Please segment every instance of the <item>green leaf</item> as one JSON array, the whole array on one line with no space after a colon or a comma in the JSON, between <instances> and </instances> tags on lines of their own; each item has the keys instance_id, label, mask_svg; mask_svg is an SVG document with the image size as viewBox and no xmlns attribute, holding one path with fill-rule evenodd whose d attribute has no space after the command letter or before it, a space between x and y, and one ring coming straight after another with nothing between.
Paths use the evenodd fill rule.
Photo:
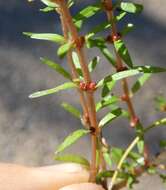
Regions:
<instances>
[{"instance_id":1,"label":"green leaf","mask_svg":"<svg viewBox=\"0 0 166 190\"><path fill-rule=\"evenodd\" d=\"M138 152L141 154L143 154L144 150L145 143L143 138L140 138L140 139L137 143Z\"/></svg>"},{"instance_id":2,"label":"green leaf","mask_svg":"<svg viewBox=\"0 0 166 190\"><path fill-rule=\"evenodd\" d=\"M101 57L97 56L93 58L91 62L90 62L88 66L89 72L92 72L96 67L100 60L100 58Z\"/></svg>"},{"instance_id":3,"label":"green leaf","mask_svg":"<svg viewBox=\"0 0 166 190\"><path fill-rule=\"evenodd\" d=\"M129 13L135 13L133 14L137 13L141 13L143 9L143 6L140 4L138 4L130 2L121 2L120 4L120 8L124 11L128 12Z\"/></svg>"},{"instance_id":4,"label":"green leaf","mask_svg":"<svg viewBox=\"0 0 166 190\"><path fill-rule=\"evenodd\" d=\"M79 29L81 28L84 21L93 16L100 11L101 11L101 3L95 3L97 4L87 6L87 7L80 11L78 11L80 12L73 17L73 20L77 28Z\"/></svg>"},{"instance_id":5,"label":"green leaf","mask_svg":"<svg viewBox=\"0 0 166 190\"><path fill-rule=\"evenodd\" d=\"M42 2L49 7L53 7L54 8L58 7L58 5L56 3L49 0L41 0L41 2Z\"/></svg>"},{"instance_id":6,"label":"green leaf","mask_svg":"<svg viewBox=\"0 0 166 190\"><path fill-rule=\"evenodd\" d=\"M159 175L163 182L164 183L166 183L166 174L161 174Z\"/></svg>"},{"instance_id":7,"label":"green leaf","mask_svg":"<svg viewBox=\"0 0 166 190\"><path fill-rule=\"evenodd\" d=\"M73 154L67 154L63 155L56 155L54 158L56 159L54 160L66 162L71 162L83 165L88 167L89 169L90 164L88 160L81 156Z\"/></svg>"},{"instance_id":8,"label":"green leaf","mask_svg":"<svg viewBox=\"0 0 166 190\"><path fill-rule=\"evenodd\" d=\"M81 67L77 53L73 51L72 54L72 58L77 71L77 72L81 79L82 79L83 76Z\"/></svg>"},{"instance_id":9,"label":"green leaf","mask_svg":"<svg viewBox=\"0 0 166 190\"><path fill-rule=\"evenodd\" d=\"M76 84L75 84L72 82L67 82L63 84L51 89L40 91L34 93L29 96L29 98L37 98L43 96L44 96L58 92L64 90L77 87Z\"/></svg>"},{"instance_id":10,"label":"green leaf","mask_svg":"<svg viewBox=\"0 0 166 190\"><path fill-rule=\"evenodd\" d=\"M103 147L102 150L104 159L107 164L111 169L112 167L112 161L110 155L110 150L107 148Z\"/></svg>"},{"instance_id":11,"label":"green leaf","mask_svg":"<svg viewBox=\"0 0 166 190\"><path fill-rule=\"evenodd\" d=\"M112 54L108 49L106 46L102 46L101 48L100 46L100 50L101 52L108 61L108 62L114 66L115 68L116 64L115 60Z\"/></svg>"},{"instance_id":12,"label":"green leaf","mask_svg":"<svg viewBox=\"0 0 166 190\"><path fill-rule=\"evenodd\" d=\"M144 75L140 77L133 85L131 89L131 96L133 96L133 94L139 91L144 84L151 76L151 74L145 73L146 74L142 74Z\"/></svg>"},{"instance_id":13,"label":"green leaf","mask_svg":"<svg viewBox=\"0 0 166 190\"><path fill-rule=\"evenodd\" d=\"M125 36L134 29L134 25L132 23L128 23L122 30L120 33L122 36Z\"/></svg>"},{"instance_id":14,"label":"green leaf","mask_svg":"<svg viewBox=\"0 0 166 190\"><path fill-rule=\"evenodd\" d=\"M122 149L113 147L111 149L111 158L113 162L114 163L118 164L120 160L123 155L124 151Z\"/></svg>"},{"instance_id":15,"label":"green leaf","mask_svg":"<svg viewBox=\"0 0 166 190\"><path fill-rule=\"evenodd\" d=\"M86 38L88 38L92 37L96 34L105 30L106 29L111 27L111 22L109 21L105 21L107 22L103 22L91 29L90 31L86 36Z\"/></svg>"},{"instance_id":16,"label":"green leaf","mask_svg":"<svg viewBox=\"0 0 166 190\"><path fill-rule=\"evenodd\" d=\"M127 77L133 76L141 73L140 72L140 71L136 69L129 69L131 70L127 70L116 73L112 75L112 79L116 81Z\"/></svg>"},{"instance_id":17,"label":"green leaf","mask_svg":"<svg viewBox=\"0 0 166 190\"><path fill-rule=\"evenodd\" d=\"M115 96L114 96L109 95L105 97L100 101L96 104L96 111L99 111L105 107L109 106L110 105L118 102L119 100L119 98Z\"/></svg>"},{"instance_id":18,"label":"green leaf","mask_svg":"<svg viewBox=\"0 0 166 190\"><path fill-rule=\"evenodd\" d=\"M51 7L46 7L39 10L42 12L47 13L53 11L55 11L55 8Z\"/></svg>"},{"instance_id":19,"label":"green leaf","mask_svg":"<svg viewBox=\"0 0 166 190\"><path fill-rule=\"evenodd\" d=\"M112 81L112 77L113 76L109 75L99 81L97 84L97 87L101 87L105 84Z\"/></svg>"},{"instance_id":20,"label":"green leaf","mask_svg":"<svg viewBox=\"0 0 166 190\"><path fill-rule=\"evenodd\" d=\"M70 74L60 65L48 59L42 58L41 59L42 63L43 63L47 65L51 68L58 72L59 73L66 78L70 80L72 80L72 78Z\"/></svg>"},{"instance_id":21,"label":"green leaf","mask_svg":"<svg viewBox=\"0 0 166 190\"><path fill-rule=\"evenodd\" d=\"M146 128L145 127L144 132L146 132L153 128L155 128L161 126L165 126L166 128L166 118L162 118L164 119L160 119L156 121Z\"/></svg>"},{"instance_id":22,"label":"green leaf","mask_svg":"<svg viewBox=\"0 0 166 190\"><path fill-rule=\"evenodd\" d=\"M117 15L115 17L115 21L118 22L122 19L127 15L127 13L123 11L122 11Z\"/></svg>"},{"instance_id":23,"label":"green leaf","mask_svg":"<svg viewBox=\"0 0 166 190\"><path fill-rule=\"evenodd\" d=\"M120 56L129 67L133 67L133 64L127 48L126 47L123 41L122 40L118 40L114 42L114 45L116 50L119 54Z\"/></svg>"},{"instance_id":24,"label":"green leaf","mask_svg":"<svg viewBox=\"0 0 166 190\"><path fill-rule=\"evenodd\" d=\"M153 66L146 65L144 66L135 66L132 68L139 70L140 72L147 73L155 73L166 72L166 68L157 67Z\"/></svg>"},{"instance_id":25,"label":"green leaf","mask_svg":"<svg viewBox=\"0 0 166 190\"><path fill-rule=\"evenodd\" d=\"M157 172L155 167L151 166L147 169L147 171L148 173L152 175L152 174L156 174L156 172Z\"/></svg>"},{"instance_id":26,"label":"green leaf","mask_svg":"<svg viewBox=\"0 0 166 190\"><path fill-rule=\"evenodd\" d=\"M165 148L166 146L166 140L161 140L159 144L161 148Z\"/></svg>"},{"instance_id":27,"label":"green leaf","mask_svg":"<svg viewBox=\"0 0 166 190\"><path fill-rule=\"evenodd\" d=\"M64 140L58 147L55 153L55 154L59 153L63 151L67 148L73 144L82 137L88 134L89 133L91 132L88 130L80 129L76 131L75 131L64 139Z\"/></svg>"},{"instance_id":28,"label":"green leaf","mask_svg":"<svg viewBox=\"0 0 166 190\"><path fill-rule=\"evenodd\" d=\"M108 113L108 115L107 113L105 117L104 115L104 117L99 123L99 127L103 127L107 124L121 115L121 113L122 113L120 108L118 108L114 110L113 111Z\"/></svg>"},{"instance_id":29,"label":"green leaf","mask_svg":"<svg viewBox=\"0 0 166 190\"><path fill-rule=\"evenodd\" d=\"M115 85L116 83L116 81L112 80L112 81L105 83L102 89L102 93L101 96L104 97L108 95L111 91Z\"/></svg>"},{"instance_id":30,"label":"green leaf","mask_svg":"<svg viewBox=\"0 0 166 190\"><path fill-rule=\"evenodd\" d=\"M37 33L23 32L24 35L28 36L33 39L45 40L53 42L60 44L64 44L66 42L63 36L59 35L60 34L45 33Z\"/></svg>"},{"instance_id":31,"label":"green leaf","mask_svg":"<svg viewBox=\"0 0 166 190\"><path fill-rule=\"evenodd\" d=\"M99 37L95 38L91 39L93 38L86 38L85 41L86 39L86 44L87 48L94 48L92 47L104 48L105 46L105 39L102 37Z\"/></svg>"},{"instance_id":32,"label":"green leaf","mask_svg":"<svg viewBox=\"0 0 166 190\"><path fill-rule=\"evenodd\" d=\"M80 111L71 105L67 103L62 103L61 105L65 110L69 112L76 117L80 119L81 114Z\"/></svg>"},{"instance_id":33,"label":"green leaf","mask_svg":"<svg viewBox=\"0 0 166 190\"><path fill-rule=\"evenodd\" d=\"M162 111L164 111L165 113L166 109L166 100L164 96L162 95L158 96L155 98L155 100L157 110Z\"/></svg>"},{"instance_id":34,"label":"green leaf","mask_svg":"<svg viewBox=\"0 0 166 190\"><path fill-rule=\"evenodd\" d=\"M65 44L61 46L60 46L57 52L57 55L61 58L63 58L69 50L73 47L73 43L69 42Z\"/></svg>"}]
</instances>

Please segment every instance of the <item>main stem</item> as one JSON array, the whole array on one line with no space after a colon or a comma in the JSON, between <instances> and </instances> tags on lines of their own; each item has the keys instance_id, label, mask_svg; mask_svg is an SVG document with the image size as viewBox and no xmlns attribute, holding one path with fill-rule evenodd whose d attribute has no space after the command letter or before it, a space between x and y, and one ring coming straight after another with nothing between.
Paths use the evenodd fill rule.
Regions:
<instances>
[{"instance_id":1,"label":"main stem","mask_svg":"<svg viewBox=\"0 0 166 190\"><path fill-rule=\"evenodd\" d=\"M78 78L78 74L75 66L73 62L72 56L72 52L70 49L69 52L67 54L67 61L70 68L72 74L72 78L73 80ZM88 113L88 109L86 100L83 92L79 89L77 89L79 95L80 101L83 111L83 116L87 115ZM65 23L65 19L63 17L61 13L61 11L58 11L60 15L60 18L63 32L64 36L65 39L68 40L69 40L68 33L67 24Z\"/></svg>"},{"instance_id":2,"label":"main stem","mask_svg":"<svg viewBox=\"0 0 166 190\"><path fill-rule=\"evenodd\" d=\"M79 42L80 38L78 34L77 30L72 20L72 18L68 8L66 4L65 0L55 0L56 4L57 2L60 8L61 12L61 13L67 26L68 30L70 33L72 39L76 46L75 49L78 56L79 60L82 70L84 79L86 83L90 83L91 81L91 79L90 74L88 69L87 60L86 61L85 56L82 45L81 47L76 44ZM91 162L90 179L91 182L95 182L96 174L97 174L96 161L96 154L97 142L98 128L98 124L97 120L95 104L93 91L87 91L85 92L88 109L88 111L90 122L91 128L93 128L95 132L91 134L92 144L92 158Z\"/></svg>"}]
</instances>

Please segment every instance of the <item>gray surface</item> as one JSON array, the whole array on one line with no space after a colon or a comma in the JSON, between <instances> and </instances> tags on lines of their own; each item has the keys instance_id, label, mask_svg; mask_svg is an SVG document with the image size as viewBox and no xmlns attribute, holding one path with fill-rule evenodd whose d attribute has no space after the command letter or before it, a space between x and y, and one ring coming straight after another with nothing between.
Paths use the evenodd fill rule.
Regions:
<instances>
[{"instance_id":1,"label":"gray surface","mask_svg":"<svg viewBox=\"0 0 166 190\"><path fill-rule=\"evenodd\" d=\"M55 57L55 46L46 42L40 42L23 37L21 31L50 32L60 32L60 26L58 20L54 14L46 15L39 13L37 4L30 5L24 1L9 0L11 1L0 1L0 21L1 25L0 30L0 108L0 161L7 162L21 163L29 165L38 165L55 163L53 160L53 153L58 142L62 141L63 137L73 130L80 127L80 122L73 118L60 107L60 102L69 100L72 103L79 107L78 102L78 98L70 91L53 96L50 96L34 100L29 100L28 95L32 92L41 89L50 88L61 83L63 79L58 75L39 62L39 56L45 56L67 65ZM165 11L166 1L162 0L158 1L147 0L143 2L146 6L143 16L133 17L129 17L129 20L137 25L137 30L130 34L127 38L130 51L134 61L138 65L145 64L165 66L166 52L166 40L165 36L166 32L166 13ZM165 87L165 74L158 74L153 76L150 80L134 99L136 110L143 123L147 124L158 118L164 115L155 113L153 99L158 93L162 92L166 94ZM104 131L108 139L113 145L126 147L133 137L133 132L128 126L126 121L122 120L114 123L111 127ZM149 143L150 149L153 153L159 151L157 141L166 137L166 132L163 130L154 130L147 135L147 142ZM88 138L80 140L77 145L73 146L69 151L77 151L85 155L89 155L89 145ZM98 80L106 72L110 71L109 64L103 60L97 71ZM157 189L152 183L157 180L152 180L146 184L146 190L151 189ZM94 50L88 54L89 59L92 54L97 54ZM163 190L159 185L158 190ZM143 188L139 187L137 189L141 190ZM104 69L102 64L106 65ZM150 182L152 185L147 186Z\"/></svg>"}]
</instances>

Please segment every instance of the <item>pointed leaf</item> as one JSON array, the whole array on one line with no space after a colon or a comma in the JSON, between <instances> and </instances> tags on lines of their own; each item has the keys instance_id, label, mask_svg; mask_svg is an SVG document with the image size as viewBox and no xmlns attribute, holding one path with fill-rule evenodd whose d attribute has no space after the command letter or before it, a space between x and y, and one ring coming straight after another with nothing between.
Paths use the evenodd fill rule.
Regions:
<instances>
[{"instance_id":1,"label":"pointed leaf","mask_svg":"<svg viewBox=\"0 0 166 190\"><path fill-rule=\"evenodd\" d=\"M88 66L89 70L89 72L92 72L96 67L100 60L100 58L101 57L97 56L93 58L91 62L90 62Z\"/></svg>"},{"instance_id":2,"label":"pointed leaf","mask_svg":"<svg viewBox=\"0 0 166 190\"><path fill-rule=\"evenodd\" d=\"M96 104L96 111L99 111L105 107L109 106L110 105L118 102L119 100L119 98L115 96L107 95L109 96L107 96L100 101Z\"/></svg>"},{"instance_id":3,"label":"pointed leaf","mask_svg":"<svg viewBox=\"0 0 166 190\"><path fill-rule=\"evenodd\" d=\"M151 74L143 74L133 85L131 89L131 96L134 96L132 95L141 89L141 88L144 84L151 76Z\"/></svg>"},{"instance_id":4,"label":"pointed leaf","mask_svg":"<svg viewBox=\"0 0 166 190\"><path fill-rule=\"evenodd\" d=\"M41 0L41 2L42 2L49 7L52 7L55 8L59 6L54 2L53 2L50 0Z\"/></svg>"},{"instance_id":5,"label":"pointed leaf","mask_svg":"<svg viewBox=\"0 0 166 190\"><path fill-rule=\"evenodd\" d=\"M100 50L101 52L108 61L108 62L114 66L115 68L116 64L115 60L113 56L106 46L103 47L101 47Z\"/></svg>"},{"instance_id":6,"label":"pointed leaf","mask_svg":"<svg viewBox=\"0 0 166 190\"><path fill-rule=\"evenodd\" d=\"M64 90L77 87L76 84L75 84L72 82L67 82L63 84L51 89L40 91L34 93L29 96L29 98L37 98L43 96L44 96L58 92Z\"/></svg>"},{"instance_id":7,"label":"pointed leaf","mask_svg":"<svg viewBox=\"0 0 166 190\"><path fill-rule=\"evenodd\" d=\"M77 70L77 72L81 79L82 79L83 75L82 72L81 67L77 53L73 51L72 54L72 58L75 66Z\"/></svg>"},{"instance_id":8,"label":"pointed leaf","mask_svg":"<svg viewBox=\"0 0 166 190\"><path fill-rule=\"evenodd\" d=\"M77 28L79 29L81 28L83 23L86 19L91 17L93 16L100 11L101 11L101 3L95 3L97 4L87 6L87 7L80 11L79 12L79 13L74 16L73 19L74 22Z\"/></svg>"},{"instance_id":9,"label":"pointed leaf","mask_svg":"<svg viewBox=\"0 0 166 190\"><path fill-rule=\"evenodd\" d=\"M69 42L65 44L61 46L60 46L57 52L57 55L61 58L63 58L66 54L73 46L74 45L70 42Z\"/></svg>"},{"instance_id":10,"label":"pointed leaf","mask_svg":"<svg viewBox=\"0 0 166 190\"><path fill-rule=\"evenodd\" d=\"M153 128L155 128L161 126L165 126L166 128L166 118L162 118L164 119L160 119L156 121L146 128L145 127L144 132L146 132Z\"/></svg>"},{"instance_id":11,"label":"pointed leaf","mask_svg":"<svg viewBox=\"0 0 166 190\"><path fill-rule=\"evenodd\" d=\"M116 83L116 81L112 80L112 81L105 83L102 89L102 93L101 96L104 97L108 95L111 91L115 85Z\"/></svg>"},{"instance_id":12,"label":"pointed leaf","mask_svg":"<svg viewBox=\"0 0 166 190\"><path fill-rule=\"evenodd\" d=\"M59 145L55 153L56 153L56 154L61 152L65 150L67 148L73 144L82 137L88 134L89 132L90 134L90 131L82 129L80 129L78 130L73 132L73 133L66 137L62 143L62 144Z\"/></svg>"},{"instance_id":13,"label":"pointed leaf","mask_svg":"<svg viewBox=\"0 0 166 190\"><path fill-rule=\"evenodd\" d=\"M59 35L60 34L45 33L37 33L23 32L23 34L28 36L33 39L45 40L53 42L60 44L64 44L66 42L63 36Z\"/></svg>"},{"instance_id":14,"label":"pointed leaf","mask_svg":"<svg viewBox=\"0 0 166 190\"><path fill-rule=\"evenodd\" d=\"M42 12L47 13L53 11L55 11L55 8L51 7L46 7L39 10Z\"/></svg>"},{"instance_id":15,"label":"pointed leaf","mask_svg":"<svg viewBox=\"0 0 166 190\"><path fill-rule=\"evenodd\" d=\"M70 74L60 65L48 59L42 58L41 59L42 63L43 63L47 65L51 68L58 72L59 73L66 78L70 80L72 80L72 78Z\"/></svg>"},{"instance_id":16,"label":"pointed leaf","mask_svg":"<svg viewBox=\"0 0 166 190\"><path fill-rule=\"evenodd\" d=\"M105 46L105 39L102 37L99 37L95 38L86 38L85 41L86 39L86 44L87 48L94 48L92 47L104 48Z\"/></svg>"},{"instance_id":17,"label":"pointed leaf","mask_svg":"<svg viewBox=\"0 0 166 190\"><path fill-rule=\"evenodd\" d=\"M112 75L112 79L116 81L127 77L132 76L139 74L141 74L139 73L141 72L136 69L129 69L131 70L127 70L116 73Z\"/></svg>"},{"instance_id":18,"label":"pointed leaf","mask_svg":"<svg viewBox=\"0 0 166 190\"><path fill-rule=\"evenodd\" d=\"M146 65L144 66L135 66L132 68L139 70L140 72L147 73L155 73L166 72L166 68L157 67L153 66Z\"/></svg>"},{"instance_id":19,"label":"pointed leaf","mask_svg":"<svg viewBox=\"0 0 166 190\"><path fill-rule=\"evenodd\" d=\"M113 147L111 149L111 158L114 164L115 162L116 164L119 163L120 160L123 155L124 151L122 149Z\"/></svg>"},{"instance_id":20,"label":"pointed leaf","mask_svg":"<svg viewBox=\"0 0 166 190\"><path fill-rule=\"evenodd\" d=\"M103 22L91 29L91 30L86 36L86 38L89 38L100 32L104 31L106 29L111 27L111 22L109 21L105 21L107 22Z\"/></svg>"},{"instance_id":21,"label":"pointed leaf","mask_svg":"<svg viewBox=\"0 0 166 190\"><path fill-rule=\"evenodd\" d=\"M129 67L132 67L133 65L132 61L127 48L126 47L123 41L122 40L118 40L114 42L114 45L117 52L118 52L120 56Z\"/></svg>"},{"instance_id":22,"label":"pointed leaf","mask_svg":"<svg viewBox=\"0 0 166 190\"><path fill-rule=\"evenodd\" d=\"M138 4L130 2L121 2L120 4L120 8L124 11L125 11L129 13L138 13L142 12L143 8L144 7L140 4Z\"/></svg>"},{"instance_id":23,"label":"pointed leaf","mask_svg":"<svg viewBox=\"0 0 166 190\"><path fill-rule=\"evenodd\" d=\"M62 103L61 105L65 110L69 112L76 117L80 119L81 114L80 111L71 105L67 103Z\"/></svg>"},{"instance_id":24,"label":"pointed leaf","mask_svg":"<svg viewBox=\"0 0 166 190\"><path fill-rule=\"evenodd\" d=\"M90 164L88 160L81 156L73 154L66 154L64 155L57 155L53 158L56 158L54 159L58 161L69 162L67 163L71 162L83 165L89 168Z\"/></svg>"},{"instance_id":25,"label":"pointed leaf","mask_svg":"<svg viewBox=\"0 0 166 190\"><path fill-rule=\"evenodd\" d=\"M121 115L121 113L122 113L120 108L118 108L109 113L105 116L104 117L99 123L99 127L103 127L107 124Z\"/></svg>"},{"instance_id":26,"label":"pointed leaf","mask_svg":"<svg viewBox=\"0 0 166 190\"><path fill-rule=\"evenodd\" d=\"M120 33L122 36L125 36L134 29L134 25L132 23L128 23L122 30Z\"/></svg>"}]
</instances>

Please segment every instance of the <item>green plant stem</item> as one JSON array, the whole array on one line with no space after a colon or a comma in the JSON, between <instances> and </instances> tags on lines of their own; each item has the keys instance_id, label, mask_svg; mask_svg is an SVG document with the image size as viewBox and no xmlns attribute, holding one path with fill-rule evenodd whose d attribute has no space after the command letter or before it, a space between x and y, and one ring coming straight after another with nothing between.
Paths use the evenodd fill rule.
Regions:
<instances>
[{"instance_id":1,"label":"green plant stem","mask_svg":"<svg viewBox=\"0 0 166 190\"><path fill-rule=\"evenodd\" d=\"M76 45L75 49L79 59L83 74L85 82L87 83L91 82L91 79L90 74L88 69L87 60L86 60L82 45L80 46L76 44L80 42L80 38L79 36L76 28L72 20L72 18L68 8L65 1L63 0L53 0L59 5L60 9L61 12L71 36L72 40L75 44ZM92 158L91 162L90 179L91 182L95 182L96 174L97 174L96 161L96 152L97 142L98 128L98 124L97 120L95 104L94 97L94 92L92 91L87 91L86 93L85 91L88 110L90 122L91 127L95 129L95 133L92 133L91 137L92 141Z\"/></svg>"},{"instance_id":2,"label":"green plant stem","mask_svg":"<svg viewBox=\"0 0 166 190\"><path fill-rule=\"evenodd\" d=\"M71 71L72 77L73 80L79 78L79 76L78 76L76 68L73 62L72 56L72 52L70 49L69 52L67 54L67 61ZM84 115L88 114L89 116L88 112L87 103L83 92L78 88L77 90L79 95L80 101L83 111L83 115ZM69 40L67 26L63 17L61 14L61 12L59 11L61 23L64 36L65 39L68 40Z\"/></svg>"},{"instance_id":3,"label":"green plant stem","mask_svg":"<svg viewBox=\"0 0 166 190\"><path fill-rule=\"evenodd\" d=\"M108 190L112 190L114 184L115 184L118 174L118 173L120 170L123 164L123 163L131 151L140 139L139 137L136 137L128 147L121 158L117 166L117 169L115 171L111 180L111 182L109 186Z\"/></svg>"}]
</instances>

